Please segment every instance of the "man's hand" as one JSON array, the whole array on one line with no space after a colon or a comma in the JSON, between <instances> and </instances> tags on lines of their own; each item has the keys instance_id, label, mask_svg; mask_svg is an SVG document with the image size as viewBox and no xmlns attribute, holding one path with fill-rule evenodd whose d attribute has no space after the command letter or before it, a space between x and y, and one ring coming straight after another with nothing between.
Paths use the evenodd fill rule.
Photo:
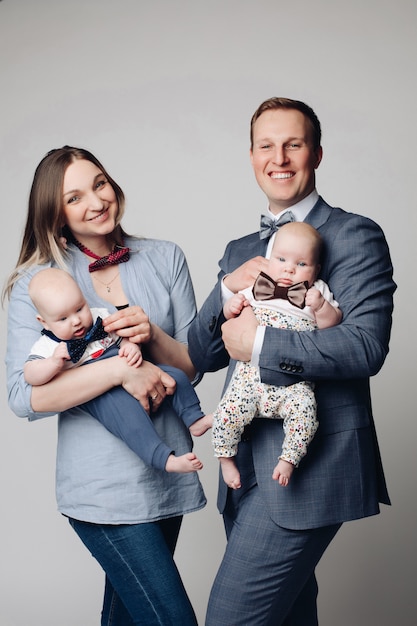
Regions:
<instances>
[{"instance_id":1,"label":"man's hand","mask_svg":"<svg viewBox=\"0 0 417 626\"><path fill-rule=\"evenodd\" d=\"M255 281L261 271L267 272L269 261L263 257L259 256L251 259L240 266L235 270L224 277L224 285L231 291L235 293L252 285Z\"/></svg>"},{"instance_id":2,"label":"man's hand","mask_svg":"<svg viewBox=\"0 0 417 626\"><path fill-rule=\"evenodd\" d=\"M258 323L250 306L244 308L240 315L225 322L222 326L222 335L225 346L231 358L242 361L250 361L252 354L255 337Z\"/></svg>"}]
</instances>

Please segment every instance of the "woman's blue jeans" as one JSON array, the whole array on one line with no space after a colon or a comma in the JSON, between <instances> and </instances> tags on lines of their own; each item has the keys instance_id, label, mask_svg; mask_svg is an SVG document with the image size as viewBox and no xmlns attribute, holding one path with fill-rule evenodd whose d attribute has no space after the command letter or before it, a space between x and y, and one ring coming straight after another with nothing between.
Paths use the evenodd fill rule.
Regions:
<instances>
[{"instance_id":1,"label":"woman's blue jeans","mask_svg":"<svg viewBox=\"0 0 417 626\"><path fill-rule=\"evenodd\" d=\"M100 525L69 519L70 524L96 560L100 563L106 574L106 581L101 626L197 626L196 618L173 559L173 555L182 519L180 516L158 522L128 525Z\"/></svg>"}]
</instances>

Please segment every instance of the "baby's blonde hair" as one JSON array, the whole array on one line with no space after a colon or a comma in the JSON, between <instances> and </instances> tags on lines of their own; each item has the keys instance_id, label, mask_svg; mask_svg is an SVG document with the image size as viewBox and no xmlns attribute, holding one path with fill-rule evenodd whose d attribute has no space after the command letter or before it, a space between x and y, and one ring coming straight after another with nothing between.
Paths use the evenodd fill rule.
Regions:
<instances>
[{"instance_id":1,"label":"baby's blonde hair","mask_svg":"<svg viewBox=\"0 0 417 626\"><path fill-rule=\"evenodd\" d=\"M74 286L81 292L73 277L67 272L59 268L47 268L41 270L34 275L29 284L28 291L30 297L36 309L41 315L46 312L47 302L54 298L59 298L59 294L64 290L68 288L69 285Z\"/></svg>"},{"instance_id":2,"label":"baby's blonde hair","mask_svg":"<svg viewBox=\"0 0 417 626\"><path fill-rule=\"evenodd\" d=\"M306 222L296 222L289 222L280 227L275 238L274 244L279 241L280 232L283 236L287 232L292 232L296 235L303 236L311 240L311 245L315 255L316 264L320 264L324 243L319 231Z\"/></svg>"}]
</instances>

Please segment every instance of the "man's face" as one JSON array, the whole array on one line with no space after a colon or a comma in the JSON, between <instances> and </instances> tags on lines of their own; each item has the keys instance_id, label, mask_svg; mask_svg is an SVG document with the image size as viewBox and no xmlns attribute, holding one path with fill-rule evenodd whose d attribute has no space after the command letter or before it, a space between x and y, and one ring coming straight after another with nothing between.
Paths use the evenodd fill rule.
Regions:
<instances>
[{"instance_id":1,"label":"man's face","mask_svg":"<svg viewBox=\"0 0 417 626\"><path fill-rule=\"evenodd\" d=\"M275 109L263 112L255 123L253 129L253 147L250 152L251 160L257 182L268 198L271 212L277 214L300 201L312 192L315 187L315 169L319 166L322 156L322 148L314 149L312 138L312 130L308 120L299 110L287 109Z\"/></svg>"}]
</instances>

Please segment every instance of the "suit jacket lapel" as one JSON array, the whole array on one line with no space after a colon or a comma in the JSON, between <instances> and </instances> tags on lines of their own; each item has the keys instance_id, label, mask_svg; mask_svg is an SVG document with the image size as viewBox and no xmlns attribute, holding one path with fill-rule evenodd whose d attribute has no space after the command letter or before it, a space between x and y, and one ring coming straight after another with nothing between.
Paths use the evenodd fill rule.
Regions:
<instances>
[{"instance_id":1,"label":"suit jacket lapel","mask_svg":"<svg viewBox=\"0 0 417 626\"><path fill-rule=\"evenodd\" d=\"M325 202L320 195L317 202L311 210L306 217L305 222L308 223L315 228L318 229L327 221L332 211L332 207Z\"/></svg>"},{"instance_id":2,"label":"suit jacket lapel","mask_svg":"<svg viewBox=\"0 0 417 626\"><path fill-rule=\"evenodd\" d=\"M266 253L268 240L266 239L261 240L258 231L239 240L239 246L233 250L236 254L236 258L233 260L237 263L236 267L244 262L257 256L265 256Z\"/></svg>"},{"instance_id":3,"label":"suit jacket lapel","mask_svg":"<svg viewBox=\"0 0 417 626\"><path fill-rule=\"evenodd\" d=\"M259 255L261 256L265 256L267 248L268 239L261 240L259 236L259 232L256 232L251 239L247 242L247 246L248 258L252 258Z\"/></svg>"}]
</instances>

